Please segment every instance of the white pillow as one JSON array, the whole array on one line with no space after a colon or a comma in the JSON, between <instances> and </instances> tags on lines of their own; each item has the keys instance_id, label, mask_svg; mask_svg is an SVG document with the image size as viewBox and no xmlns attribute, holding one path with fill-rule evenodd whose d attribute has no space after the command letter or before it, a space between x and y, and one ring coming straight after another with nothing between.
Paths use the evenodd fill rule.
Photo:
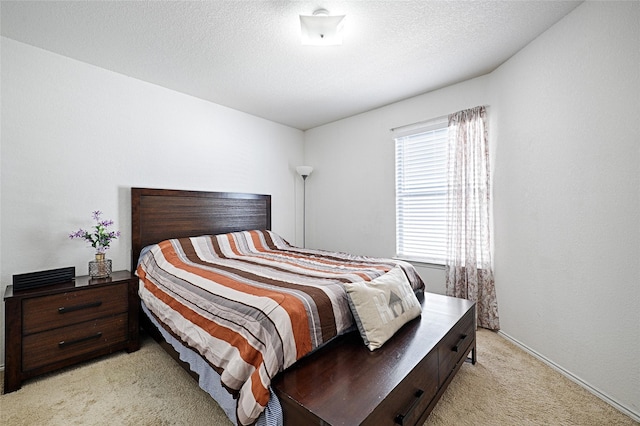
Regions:
<instances>
[{"instance_id":1,"label":"white pillow","mask_svg":"<svg viewBox=\"0 0 640 426\"><path fill-rule=\"evenodd\" d=\"M385 274L369 282L344 283L347 292L350 306L360 333L366 346L372 351L380 347L402 327L407 322L421 315L421 306L401 266L397 266Z\"/></svg>"}]
</instances>

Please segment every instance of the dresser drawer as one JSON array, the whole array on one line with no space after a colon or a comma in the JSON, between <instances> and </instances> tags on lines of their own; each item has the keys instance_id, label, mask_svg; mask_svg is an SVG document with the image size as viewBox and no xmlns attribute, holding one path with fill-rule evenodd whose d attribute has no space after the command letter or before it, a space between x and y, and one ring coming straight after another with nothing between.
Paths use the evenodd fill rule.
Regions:
<instances>
[{"instance_id":1,"label":"dresser drawer","mask_svg":"<svg viewBox=\"0 0 640 426\"><path fill-rule=\"evenodd\" d=\"M439 386L438 375L438 355L436 351L432 351L402 381L383 402L379 404L373 412L362 424L367 425L416 425L436 394Z\"/></svg>"},{"instance_id":2,"label":"dresser drawer","mask_svg":"<svg viewBox=\"0 0 640 426\"><path fill-rule=\"evenodd\" d=\"M470 310L466 315L462 317L459 321L442 340L438 346L439 360L439 370L440 384L445 382L458 363L465 359L471 348L471 344L473 343L475 334L475 322L474 311Z\"/></svg>"},{"instance_id":3,"label":"dresser drawer","mask_svg":"<svg viewBox=\"0 0 640 426\"><path fill-rule=\"evenodd\" d=\"M23 334L30 334L78 323L109 315L126 312L128 308L128 283L122 283L117 285L71 291L64 293L27 299L23 301Z\"/></svg>"},{"instance_id":4,"label":"dresser drawer","mask_svg":"<svg viewBox=\"0 0 640 426\"><path fill-rule=\"evenodd\" d=\"M127 313L98 319L25 336L23 340L23 369L26 371L75 356L84 354L127 341Z\"/></svg>"}]
</instances>

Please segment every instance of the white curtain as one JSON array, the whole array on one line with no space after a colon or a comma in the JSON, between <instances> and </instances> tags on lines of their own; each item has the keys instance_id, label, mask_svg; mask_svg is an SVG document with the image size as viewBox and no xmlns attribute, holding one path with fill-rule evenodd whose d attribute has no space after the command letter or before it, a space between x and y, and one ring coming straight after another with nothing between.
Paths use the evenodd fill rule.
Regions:
<instances>
[{"instance_id":1,"label":"white curtain","mask_svg":"<svg viewBox=\"0 0 640 426\"><path fill-rule=\"evenodd\" d=\"M477 303L478 326L494 330L500 329L491 255L490 224L490 182L488 141L486 123L486 108L481 106L455 113L450 115L448 127L449 138L447 204L447 227L446 289L448 295L472 300Z\"/></svg>"}]
</instances>

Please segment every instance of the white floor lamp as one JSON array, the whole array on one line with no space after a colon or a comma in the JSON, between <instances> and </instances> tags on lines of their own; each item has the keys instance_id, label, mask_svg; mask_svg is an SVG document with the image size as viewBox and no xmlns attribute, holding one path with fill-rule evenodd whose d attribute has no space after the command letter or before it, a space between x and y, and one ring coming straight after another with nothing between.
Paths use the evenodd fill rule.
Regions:
<instances>
[{"instance_id":1,"label":"white floor lamp","mask_svg":"<svg viewBox=\"0 0 640 426\"><path fill-rule=\"evenodd\" d=\"M297 166L296 169L297 173L303 178L303 247L306 247L306 180L308 176L312 173L314 167L308 166Z\"/></svg>"}]
</instances>

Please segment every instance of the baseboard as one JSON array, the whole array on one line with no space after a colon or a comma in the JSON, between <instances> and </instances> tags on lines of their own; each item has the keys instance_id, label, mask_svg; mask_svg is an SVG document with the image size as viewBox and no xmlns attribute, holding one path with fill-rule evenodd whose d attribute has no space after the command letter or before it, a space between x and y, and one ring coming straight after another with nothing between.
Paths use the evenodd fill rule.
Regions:
<instances>
[{"instance_id":1,"label":"baseboard","mask_svg":"<svg viewBox=\"0 0 640 426\"><path fill-rule=\"evenodd\" d=\"M500 330L498 333L500 335L536 358L540 360L572 381L577 384L626 415L633 419L635 421L640 422L640 413L634 411L589 384L554 362L537 352L521 342Z\"/></svg>"}]
</instances>

